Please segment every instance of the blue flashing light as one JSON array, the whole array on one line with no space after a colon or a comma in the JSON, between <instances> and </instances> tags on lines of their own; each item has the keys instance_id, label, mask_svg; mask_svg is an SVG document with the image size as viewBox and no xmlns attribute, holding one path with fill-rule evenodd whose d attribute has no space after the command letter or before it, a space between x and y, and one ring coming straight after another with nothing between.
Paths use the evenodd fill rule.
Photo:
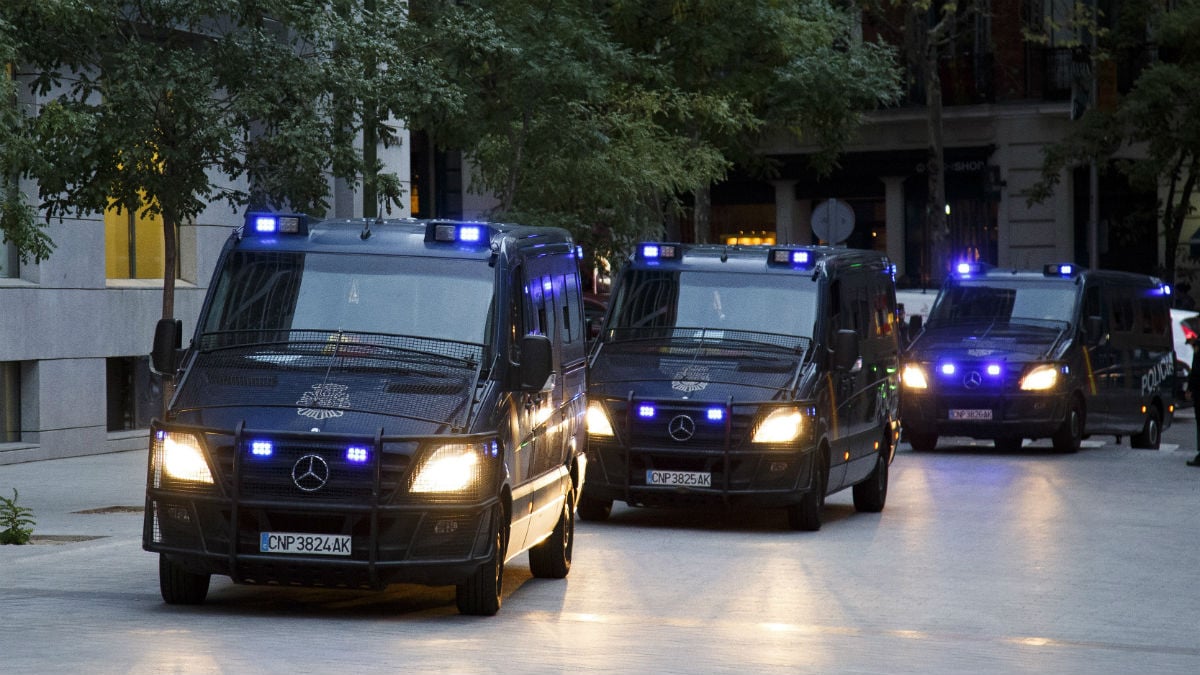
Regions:
<instances>
[{"instance_id":1,"label":"blue flashing light","mask_svg":"<svg viewBox=\"0 0 1200 675\"><path fill-rule=\"evenodd\" d=\"M1079 272L1079 268L1075 265L1070 263L1052 263L1044 266L1043 270L1044 276L1051 277L1070 277L1074 276Z\"/></svg>"},{"instance_id":2,"label":"blue flashing light","mask_svg":"<svg viewBox=\"0 0 1200 675\"><path fill-rule=\"evenodd\" d=\"M940 367L940 371L945 375L952 375L956 372L956 368L955 364L951 363L943 363Z\"/></svg>"},{"instance_id":3,"label":"blue flashing light","mask_svg":"<svg viewBox=\"0 0 1200 675\"><path fill-rule=\"evenodd\" d=\"M706 412L706 416L709 421L718 422L723 421L725 417L725 412L723 408L717 408L709 408Z\"/></svg>"},{"instance_id":4,"label":"blue flashing light","mask_svg":"<svg viewBox=\"0 0 1200 675\"><path fill-rule=\"evenodd\" d=\"M1001 366L998 364L988 364L986 367L986 371L988 375L993 376L997 376L1001 374Z\"/></svg>"},{"instance_id":5,"label":"blue flashing light","mask_svg":"<svg viewBox=\"0 0 1200 675\"><path fill-rule=\"evenodd\" d=\"M768 251L768 265L774 266L791 267L797 269L810 269L816 262L813 251L806 249L798 249L776 248Z\"/></svg>"},{"instance_id":6,"label":"blue flashing light","mask_svg":"<svg viewBox=\"0 0 1200 675\"><path fill-rule=\"evenodd\" d=\"M296 214L246 213L245 233L254 235L289 234L307 235L307 216Z\"/></svg>"},{"instance_id":7,"label":"blue flashing light","mask_svg":"<svg viewBox=\"0 0 1200 675\"><path fill-rule=\"evenodd\" d=\"M645 419L652 418L656 415L656 410L654 406L650 404L640 404L638 407L638 417Z\"/></svg>"},{"instance_id":8,"label":"blue flashing light","mask_svg":"<svg viewBox=\"0 0 1200 675\"><path fill-rule=\"evenodd\" d=\"M362 464L368 461L369 454L367 448L359 446L349 446L346 451L346 460L351 463Z\"/></svg>"},{"instance_id":9,"label":"blue flashing light","mask_svg":"<svg viewBox=\"0 0 1200 675\"><path fill-rule=\"evenodd\" d=\"M985 273L987 269L985 264L978 262L958 262L954 268L957 275L964 277Z\"/></svg>"},{"instance_id":10,"label":"blue flashing light","mask_svg":"<svg viewBox=\"0 0 1200 675\"><path fill-rule=\"evenodd\" d=\"M681 250L679 246L675 244L641 243L636 249L637 255L640 259L648 261L673 260L678 260L681 254Z\"/></svg>"},{"instance_id":11,"label":"blue flashing light","mask_svg":"<svg viewBox=\"0 0 1200 675\"><path fill-rule=\"evenodd\" d=\"M476 243L480 241L482 236L481 228L477 226L462 226L458 232L458 236L459 240L465 242Z\"/></svg>"},{"instance_id":12,"label":"blue flashing light","mask_svg":"<svg viewBox=\"0 0 1200 675\"><path fill-rule=\"evenodd\" d=\"M258 457L270 457L273 453L273 444L271 441L261 440L251 441L251 455Z\"/></svg>"},{"instance_id":13,"label":"blue flashing light","mask_svg":"<svg viewBox=\"0 0 1200 675\"><path fill-rule=\"evenodd\" d=\"M487 224L479 223L435 222L427 223L425 238L426 243L460 243L477 246L488 245L491 237L491 229Z\"/></svg>"}]
</instances>

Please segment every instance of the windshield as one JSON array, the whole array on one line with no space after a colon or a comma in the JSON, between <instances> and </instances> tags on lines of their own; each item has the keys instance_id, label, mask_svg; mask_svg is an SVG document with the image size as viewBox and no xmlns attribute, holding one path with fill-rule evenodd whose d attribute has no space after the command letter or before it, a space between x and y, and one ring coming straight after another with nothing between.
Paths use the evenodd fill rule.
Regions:
<instances>
[{"instance_id":1,"label":"windshield","mask_svg":"<svg viewBox=\"0 0 1200 675\"><path fill-rule=\"evenodd\" d=\"M628 270L615 300L610 328L629 334L644 329L694 328L712 331L759 332L812 338L817 310L817 285L809 275L754 274L696 271Z\"/></svg>"},{"instance_id":2,"label":"windshield","mask_svg":"<svg viewBox=\"0 0 1200 675\"><path fill-rule=\"evenodd\" d=\"M928 325L983 321L988 322L1025 321L1069 323L1074 315L1079 289L1075 284L1056 282L1004 281L990 279L986 280L960 282L946 288L931 311Z\"/></svg>"},{"instance_id":3,"label":"windshield","mask_svg":"<svg viewBox=\"0 0 1200 675\"><path fill-rule=\"evenodd\" d=\"M209 312L203 323L203 332L336 331L412 336L486 344L489 312L493 296L493 269L482 261L419 257L289 252L242 251L231 254L218 279Z\"/></svg>"}]
</instances>

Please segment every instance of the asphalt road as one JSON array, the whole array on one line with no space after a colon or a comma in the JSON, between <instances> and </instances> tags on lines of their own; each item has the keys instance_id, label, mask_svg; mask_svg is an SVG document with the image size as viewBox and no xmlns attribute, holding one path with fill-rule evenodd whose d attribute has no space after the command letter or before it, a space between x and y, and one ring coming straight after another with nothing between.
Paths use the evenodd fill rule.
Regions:
<instances>
[{"instance_id":1,"label":"asphalt road","mask_svg":"<svg viewBox=\"0 0 1200 675\"><path fill-rule=\"evenodd\" d=\"M949 438L931 453L914 453L904 444L894 464L888 505L882 514L855 514L848 490L831 498L819 533L790 532L782 511L736 513L631 509L618 504L609 522L578 524L573 570L566 581L531 579L524 557L507 569L505 603L496 618L462 617L455 612L452 589L399 585L381 593L238 586L216 577L205 606L189 608L165 606L158 595L156 557L140 549L143 455L131 453L0 466L0 493L33 509L38 522L33 546L0 546L0 674L54 674L463 673L1200 673L1200 524L1200 469L1184 465L1194 454L1193 420L1187 410L1158 451L1134 450L1110 437L1089 439L1077 455L1057 455L1043 442L1014 453L998 453L986 442Z\"/></svg>"}]
</instances>

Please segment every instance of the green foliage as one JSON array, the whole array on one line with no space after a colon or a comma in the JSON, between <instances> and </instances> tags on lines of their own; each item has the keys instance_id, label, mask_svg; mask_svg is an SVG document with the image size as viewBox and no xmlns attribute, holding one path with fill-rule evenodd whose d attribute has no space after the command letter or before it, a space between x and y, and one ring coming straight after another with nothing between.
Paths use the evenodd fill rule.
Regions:
<instances>
[{"instance_id":1,"label":"green foliage","mask_svg":"<svg viewBox=\"0 0 1200 675\"><path fill-rule=\"evenodd\" d=\"M0 529L0 545L7 544L23 545L29 543L35 522L30 509L15 504L20 495L14 487L12 499L0 496Z\"/></svg>"},{"instance_id":2,"label":"green foliage","mask_svg":"<svg viewBox=\"0 0 1200 675\"><path fill-rule=\"evenodd\" d=\"M1120 26L1150 26L1150 34L1164 57L1143 70L1128 93L1112 109L1090 108L1067 137L1047 150L1038 183L1028 193L1029 203L1044 201L1053 194L1066 169L1093 162L1121 171L1132 185L1160 195L1157 218L1169 252L1163 276L1172 283L1184 218L1193 211L1192 200L1200 173L1200 93L1194 85L1200 78L1200 0L1183 0L1164 12L1156 3L1139 2L1123 9ZM1128 49L1128 32L1114 31L1113 45Z\"/></svg>"}]
</instances>

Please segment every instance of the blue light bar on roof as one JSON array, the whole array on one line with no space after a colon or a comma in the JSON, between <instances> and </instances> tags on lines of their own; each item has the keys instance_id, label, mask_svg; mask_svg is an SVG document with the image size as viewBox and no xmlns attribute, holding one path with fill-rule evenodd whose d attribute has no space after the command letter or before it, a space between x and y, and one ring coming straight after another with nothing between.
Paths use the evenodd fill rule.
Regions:
<instances>
[{"instance_id":1,"label":"blue light bar on roof","mask_svg":"<svg viewBox=\"0 0 1200 675\"><path fill-rule=\"evenodd\" d=\"M970 276L984 273L987 269L986 264L979 262L960 262L955 265L955 271L958 276Z\"/></svg>"},{"instance_id":2,"label":"blue light bar on roof","mask_svg":"<svg viewBox=\"0 0 1200 675\"><path fill-rule=\"evenodd\" d=\"M481 223L430 222L426 228L425 242L430 243L459 243L471 245L489 246L492 234L491 229L488 225Z\"/></svg>"},{"instance_id":3,"label":"blue light bar on roof","mask_svg":"<svg viewBox=\"0 0 1200 675\"><path fill-rule=\"evenodd\" d=\"M812 250L800 248L774 248L769 250L768 257L768 266L790 267L796 269L810 269L815 265L816 257Z\"/></svg>"},{"instance_id":4,"label":"blue light bar on roof","mask_svg":"<svg viewBox=\"0 0 1200 675\"><path fill-rule=\"evenodd\" d=\"M637 256L642 259L650 261L659 260L675 260L679 258L681 253L679 246L674 244L643 243L638 245L637 250Z\"/></svg>"},{"instance_id":5,"label":"blue light bar on roof","mask_svg":"<svg viewBox=\"0 0 1200 675\"><path fill-rule=\"evenodd\" d=\"M307 216L300 214L279 214L258 212L246 214L245 234L254 235L286 234L293 235L307 235L308 231L307 224Z\"/></svg>"},{"instance_id":6,"label":"blue light bar on roof","mask_svg":"<svg viewBox=\"0 0 1200 675\"><path fill-rule=\"evenodd\" d=\"M1051 277L1071 277L1076 275L1079 270L1076 265L1069 263L1054 263L1045 265L1043 270L1044 276Z\"/></svg>"}]
</instances>

